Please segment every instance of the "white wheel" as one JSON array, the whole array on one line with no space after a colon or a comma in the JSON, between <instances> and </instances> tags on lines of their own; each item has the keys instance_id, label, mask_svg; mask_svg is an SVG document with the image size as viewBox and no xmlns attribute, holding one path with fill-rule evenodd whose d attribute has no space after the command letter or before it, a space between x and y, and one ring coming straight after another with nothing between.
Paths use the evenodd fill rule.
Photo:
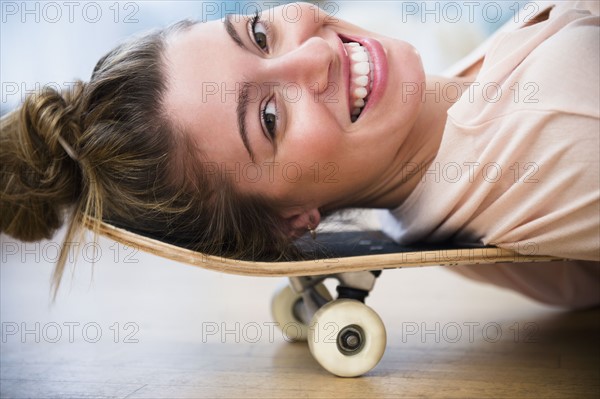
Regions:
<instances>
[{"instance_id":1,"label":"white wheel","mask_svg":"<svg viewBox=\"0 0 600 399\"><path fill-rule=\"evenodd\" d=\"M271 304L271 311L274 320L282 331L286 340L291 342L306 341L308 336L308 326L300 319L299 314L303 301L301 294L296 294L288 284L286 286L278 290L273 297ZM328 301L332 300L330 293L324 285L322 283L315 285L315 290Z\"/></svg>"},{"instance_id":2,"label":"white wheel","mask_svg":"<svg viewBox=\"0 0 600 399\"><path fill-rule=\"evenodd\" d=\"M308 344L313 357L328 371L340 377L354 377L359 376L367 372L377 365L383 355L386 345L386 333L384 324L376 312L361 302L348 299L339 299L326 304L314 315L308 333Z\"/></svg>"}]
</instances>

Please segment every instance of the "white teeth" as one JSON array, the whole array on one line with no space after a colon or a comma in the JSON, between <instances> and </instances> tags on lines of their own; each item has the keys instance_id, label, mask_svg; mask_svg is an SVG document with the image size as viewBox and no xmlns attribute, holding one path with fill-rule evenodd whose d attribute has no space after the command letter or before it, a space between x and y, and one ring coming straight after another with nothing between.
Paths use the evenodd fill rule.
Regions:
<instances>
[{"instance_id":1,"label":"white teeth","mask_svg":"<svg viewBox=\"0 0 600 399\"><path fill-rule=\"evenodd\" d=\"M353 77L353 78L352 82L357 85L360 86L366 87L367 83L368 83L369 79L366 75L361 75L363 76Z\"/></svg>"},{"instance_id":2,"label":"white teeth","mask_svg":"<svg viewBox=\"0 0 600 399\"><path fill-rule=\"evenodd\" d=\"M368 51L357 42L343 43L350 60L351 80L349 94L351 106L351 121L354 122L358 119L366 103L365 99L372 89L373 82L373 64L370 59Z\"/></svg>"},{"instance_id":3,"label":"white teeth","mask_svg":"<svg viewBox=\"0 0 600 399\"><path fill-rule=\"evenodd\" d=\"M361 75L367 75L370 71L368 62L360 62L353 65L352 66L352 71L354 74Z\"/></svg>"},{"instance_id":4,"label":"white teeth","mask_svg":"<svg viewBox=\"0 0 600 399\"><path fill-rule=\"evenodd\" d=\"M351 60L355 61L356 62L369 62L368 57L365 51L355 51L357 52L353 52L350 56Z\"/></svg>"},{"instance_id":5,"label":"white teeth","mask_svg":"<svg viewBox=\"0 0 600 399\"><path fill-rule=\"evenodd\" d=\"M358 87L353 91L353 95L357 98L358 98L362 99L366 97L368 93L365 87Z\"/></svg>"}]
</instances>

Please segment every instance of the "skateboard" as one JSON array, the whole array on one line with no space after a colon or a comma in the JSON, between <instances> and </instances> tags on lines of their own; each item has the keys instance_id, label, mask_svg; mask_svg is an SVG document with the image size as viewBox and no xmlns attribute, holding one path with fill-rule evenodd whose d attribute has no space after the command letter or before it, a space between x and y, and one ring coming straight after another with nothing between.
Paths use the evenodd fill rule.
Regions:
<instances>
[{"instance_id":1,"label":"skateboard","mask_svg":"<svg viewBox=\"0 0 600 399\"><path fill-rule=\"evenodd\" d=\"M288 341L307 341L311 354L323 368L335 375L343 377L355 377L366 373L377 365L384 353L386 344L386 333L384 323L374 310L364 304L382 270L412 267L521 262L558 261L565 259L538 255L534 246L517 251L471 243L459 244L451 242L405 246L397 244L380 231L367 231L320 233L316 240L302 239L297 242L304 260L279 262L242 261L204 254L158 241L102 222L98 233L125 245L165 258L214 271L245 276L288 277L290 284L275 294L271 304L272 315ZM337 299L333 298L323 282L330 277L337 280Z\"/></svg>"}]
</instances>

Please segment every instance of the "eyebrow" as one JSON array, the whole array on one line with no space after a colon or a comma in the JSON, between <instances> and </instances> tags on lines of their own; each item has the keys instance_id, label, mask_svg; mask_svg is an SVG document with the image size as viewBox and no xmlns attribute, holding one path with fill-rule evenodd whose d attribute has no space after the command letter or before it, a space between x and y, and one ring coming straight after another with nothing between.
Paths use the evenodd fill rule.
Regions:
<instances>
[{"instance_id":1,"label":"eyebrow","mask_svg":"<svg viewBox=\"0 0 600 399\"><path fill-rule=\"evenodd\" d=\"M234 42L240 47L244 49L247 49L236 30L234 26L232 20L232 16L235 14L227 14L223 22L226 30L229 35Z\"/></svg>"},{"instance_id":2,"label":"eyebrow","mask_svg":"<svg viewBox=\"0 0 600 399\"><path fill-rule=\"evenodd\" d=\"M244 145L246 148L253 163L255 163L255 156L251 148L249 141L245 122L246 120L247 107L249 102L248 97L249 99L248 92L250 85L248 82L243 82L242 86L239 92L239 99L236 111L240 136Z\"/></svg>"},{"instance_id":3,"label":"eyebrow","mask_svg":"<svg viewBox=\"0 0 600 399\"><path fill-rule=\"evenodd\" d=\"M246 117L249 100L248 92L251 85L247 82L243 82L238 94L238 102L236 110L239 133L243 143L253 163L256 163L254 154L250 145L245 120L246 122ZM236 30L231 20L233 14L228 14L225 16L224 23L225 29L229 36L237 45L247 51L247 49Z\"/></svg>"}]
</instances>

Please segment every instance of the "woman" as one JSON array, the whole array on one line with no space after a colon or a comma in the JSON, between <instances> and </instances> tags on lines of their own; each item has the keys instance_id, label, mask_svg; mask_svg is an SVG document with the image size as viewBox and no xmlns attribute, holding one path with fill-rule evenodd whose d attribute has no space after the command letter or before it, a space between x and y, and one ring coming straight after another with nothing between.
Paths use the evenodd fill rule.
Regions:
<instances>
[{"instance_id":1,"label":"woman","mask_svg":"<svg viewBox=\"0 0 600 399\"><path fill-rule=\"evenodd\" d=\"M317 227L324 215L346 207L399 208L394 211L401 220L409 221L406 237L421 240L434 231L434 238L470 239L505 246L523 241L517 234L508 242L488 239L485 231L497 231L498 213L475 220L481 212L494 206L511 187L507 179L497 179L485 189L480 180L467 187L487 191L475 204L462 202L465 190L459 178L454 186L434 185L430 195L437 197L444 212L433 215L424 225L409 222L425 217L433 209L413 206L427 186L422 178L440 159L446 161L448 141L456 137L456 127L448 124L449 109L466 109L464 92L472 87L475 77L487 70L485 62L473 66L471 73L448 77L425 76L418 53L410 44L371 33L333 18L309 4L293 4L252 16L231 16L222 21L200 24L185 22L118 47L98 62L90 81L63 95L50 91L27 99L21 109L2 120L2 231L21 239L32 240L47 237L62 224L64 209L75 210L66 240L72 240L81 221L100 219L135 232L207 253L246 259L276 259L294 255L290 241ZM575 188L578 195L587 197L580 214L556 230L559 235L584 220L592 220L598 203L597 152L584 154L597 164ZM490 135L490 128L476 138L480 124L469 128L472 134L449 149L505 148L501 136L513 143L511 136ZM587 225L584 234L588 248L581 253L567 244L558 252L576 259L595 260L599 245L593 231L599 223ZM561 19L563 27L579 19L597 29L598 21L589 14L578 16L571 13ZM558 8L545 15L550 18L523 30L551 25L556 32L563 30L553 22ZM53 277L57 289L64 265L64 253ZM457 160L477 169L476 161L467 153ZM552 204L534 216L543 219L556 212ZM599 137L596 133L584 147L592 150ZM525 132L545 132L533 124ZM541 43L553 34L543 29L547 37L535 36ZM507 110L504 102L488 110ZM557 254L549 246L538 253ZM598 54L593 55L584 65L598 61ZM580 155L573 150L566 162ZM553 158L543 161L545 166L557 161ZM581 131L590 134L589 122ZM498 114L482 122L503 118ZM452 157L442 167L456 163ZM584 80L593 74L584 70ZM500 126L502 133L513 128ZM523 197L526 191L507 202Z\"/></svg>"}]
</instances>

